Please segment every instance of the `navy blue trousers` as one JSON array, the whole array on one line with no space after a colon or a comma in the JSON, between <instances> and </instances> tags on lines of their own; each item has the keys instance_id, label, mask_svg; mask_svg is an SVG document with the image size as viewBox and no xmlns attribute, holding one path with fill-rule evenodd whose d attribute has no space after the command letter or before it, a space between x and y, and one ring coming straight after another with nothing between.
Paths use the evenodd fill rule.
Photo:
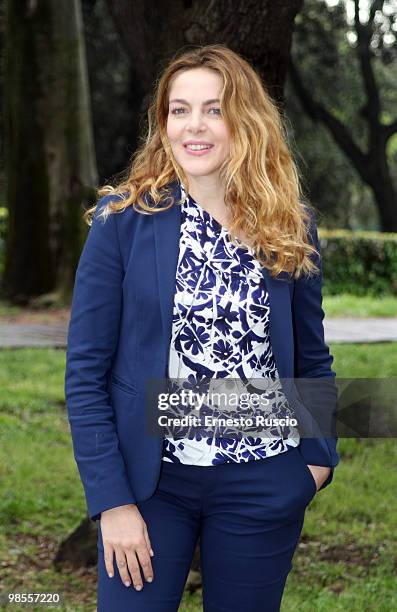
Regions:
<instances>
[{"instance_id":1,"label":"navy blue trousers","mask_svg":"<svg viewBox=\"0 0 397 612\"><path fill-rule=\"evenodd\" d=\"M316 483L298 448L292 448L285 452L259 460L210 466L195 466L162 462L161 474L155 493L150 499L136 503L147 525L154 555L151 559L154 575L153 583L146 582L142 572L143 586L142 591L136 591L133 585L125 587L120 577L114 555L114 578L109 578L106 571L101 530L98 522L98 612L177 612L183 593L197 541L200 540L200 556L203 586L203 612L275 612L279 610L287 576L292 568L292 559L302 530L306 508L316 493Z\"/></svg>"}]
</instances>

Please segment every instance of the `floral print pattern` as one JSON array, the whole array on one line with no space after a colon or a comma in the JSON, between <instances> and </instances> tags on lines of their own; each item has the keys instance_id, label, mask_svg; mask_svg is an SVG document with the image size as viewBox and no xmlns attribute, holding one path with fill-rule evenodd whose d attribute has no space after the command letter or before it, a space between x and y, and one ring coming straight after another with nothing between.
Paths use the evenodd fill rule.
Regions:
<instances>
[{"instance_id":1,"label":"floral print pattern","mask_svg":"<svg viewBox=\"0 0 397 612\"><path fill-rule=\"evenodd\" d=\"M181 387L174 380L184 380L182 387L197 392L216 391L217 385L243 388L247 392L266 393L271 400L271 417L294 417L282 390L270 343L269 328L269 297L260 265L249 246L235 246L230 240L227 229L196 202L179 181L181 197L181 225L179 254L177 267L171 342L169 351L168 376L171 386ZM258 426L254 425L254 434L227 438L227 429L180 427L176 435L164 436L162 460L172 462L199 465L214 465L222 463L241 462L260 459L286 451L300 442L298 429L290 425L263 427L263 435L258 435ZM239 407L232 411L228 408L227 417L258 414L251 406ZM207 414L223 416L222 409L215 404L201 406L200 415ZM195 411L190 407L180 405L172 408L176 417ZM224 381L230 377L234 381Z\"/></svg>"}]
</instances>

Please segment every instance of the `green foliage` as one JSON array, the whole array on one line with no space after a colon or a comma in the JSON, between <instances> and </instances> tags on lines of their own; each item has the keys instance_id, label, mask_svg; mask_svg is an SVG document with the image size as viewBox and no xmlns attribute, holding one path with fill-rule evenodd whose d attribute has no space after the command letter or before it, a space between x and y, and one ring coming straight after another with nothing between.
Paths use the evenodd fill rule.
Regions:
<instances>
[{"instance_id":1,"label":"green foliage","mask_svg":"<svg viewBox=\"0 0 397 612\"><path fill-rule=\"evenodd\" d=\"M299 71L301 82L312 98L341 123L358 148L364 153L368 151L370 132L367 119L368 101L356 41L356 34L353 20L348 18L346 1L306 0L296 18L292 46L292 58ZM288 76L285 89L287 122L290 134L290 140L308 198L323 215L323 224L330 228L376 229L380 227L378 206L372 190L364 183L351 158L344 153L321 121L315 121L308 116ZM397 99L396 75L396 61L395 6L386 0L382 10L378 10L375 22L375 31L371 41L371 63L381 107L381 119L384 125L394 122ZM387 150L390 173L396 178L396 164L397 134L389 141ZM366 9L371 3L363 3L360 7L364 23ZM354 2L349 2L351 9Z\"/></svg>"},{"instance_id":2,"label":"green foliage","mask_svg":"<svg viewBox=\"0 0 397 612\"><path fill-rule=\"evenodd\" d=\"M375 297L390 295L397 295L397 233L370 232L341 230L329 230L319 229L319 234L323 266L324 290L324 295L337 295L343 293L348 293L358 295L371 295Z\"/></svg>"}]
</instances>

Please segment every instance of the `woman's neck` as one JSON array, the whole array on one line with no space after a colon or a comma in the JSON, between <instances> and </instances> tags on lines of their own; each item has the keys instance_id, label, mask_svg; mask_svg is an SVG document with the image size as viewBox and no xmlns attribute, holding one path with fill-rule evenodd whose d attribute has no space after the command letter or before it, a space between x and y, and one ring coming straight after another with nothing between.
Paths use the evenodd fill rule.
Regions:
<instances>
[{"instance_id":1,"label":"woman's neck","mask_svg":"<svg viewBox=\"0 0 397 612\"><path fill-rule=\"evenodd\" d=\"M225 204L225 188L221 183L217 177L189 177L189 193L194 200L204 209L223 225L227 227L230 222L230 217L229 212Z\"/></svg>"},{"instance_id":2,"label":"woman's neck","mask_svg":"<svg viewBox=\"0 0 397 612\"><path fill-rule=\"evenodd\" d=\"M231 226L232 222L231 215L225 203L225 187L217 180L213 179L211 183L210 177L206 177L205 181L195 177L189 177L189 195L220 224L227 229ZM240 231L238 238L244 243L251 247L252 245Z\"/></svg>"}]
</instances>

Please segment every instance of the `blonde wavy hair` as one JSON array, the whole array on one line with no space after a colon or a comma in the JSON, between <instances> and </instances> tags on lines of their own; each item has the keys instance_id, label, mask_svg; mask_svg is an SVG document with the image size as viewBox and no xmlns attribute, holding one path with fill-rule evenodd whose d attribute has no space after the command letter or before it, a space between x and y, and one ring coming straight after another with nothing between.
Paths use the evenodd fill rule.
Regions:
<instances>
[{"instance_id":1,"label":"blonde wavy hair","mask_svg":"<svg viewBox=\"0 0 397 612\"><path fill-rule=\"evenodd\" d=\"M297 278L303 273L310 276L319 270L312 258L321 256L309 239L309 225L314 212L308 203L304 203L297 169L287 145L287 137L277 105L270 97L254 68L238 54L222 44L199 46L175 57L163 71L156 84L155 92L148 110L148 130L133 156L124 178L116 185L106 184L97 190L98 198L112 194L120 196L114 201L110 200L100 213L105 219L110 213L125 210L129 205L142 214L160 214L175 204L169 184L179 178L188 192L190 185L182 167L175 160L167 135L167 119L169 111L169 93L174 78L183 71L204 67L213 70L221 76L223 84L220 100L221 114L230 132L230 155L220 167L220 176L226 186L225 205L229 208L232 223L228 230L232 242L240 247L245 245L236 237L241 234L246 237L261 265L269 270L273 277L283 271ZM90 225L98 203L84 212L84 220Z\"/></svg>"}]
</instances>

